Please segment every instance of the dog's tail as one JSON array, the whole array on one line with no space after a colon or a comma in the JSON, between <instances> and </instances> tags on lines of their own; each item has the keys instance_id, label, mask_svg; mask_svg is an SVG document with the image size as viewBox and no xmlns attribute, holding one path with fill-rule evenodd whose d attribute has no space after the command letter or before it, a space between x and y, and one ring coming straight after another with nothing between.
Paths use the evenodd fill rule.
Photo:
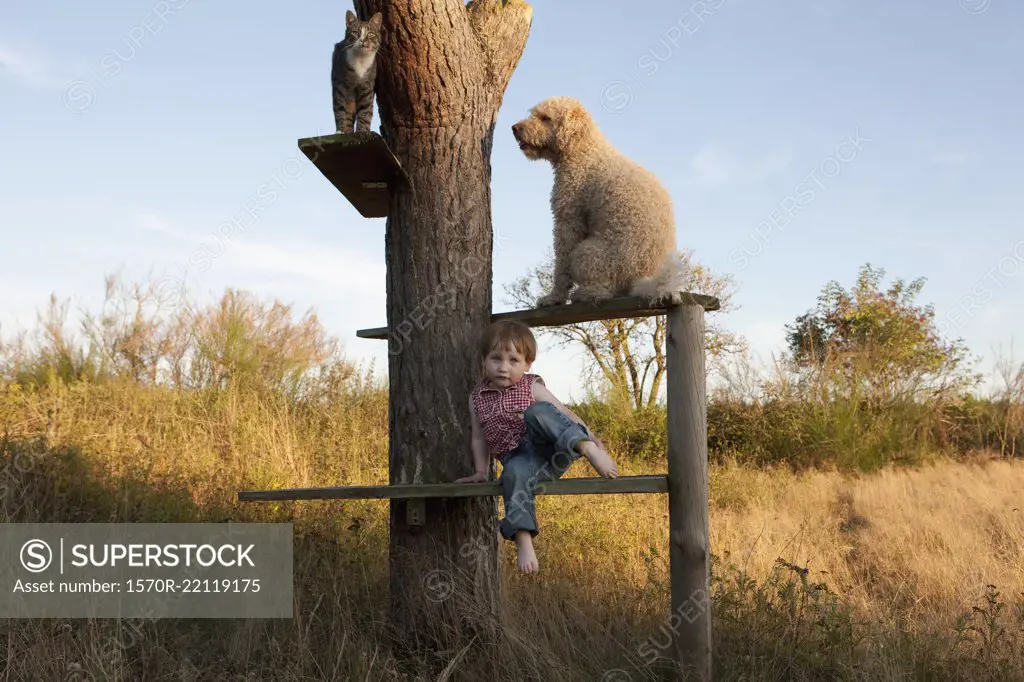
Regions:
<instances>
[{"instance_id":1,"label":"dog's tail","mask_svg":"<svg viewBox=\"0 0 1024 682\"><path fill-rule=\"evenodd\" d=\"M678 252L672 252L667 257L661 269L655 275L637 280L632 287L631 295L646 299L649 303L666 302L677 304L682 302L681 293L685 291L687 284L688 264Z\"/></svg>"}]
</instances>

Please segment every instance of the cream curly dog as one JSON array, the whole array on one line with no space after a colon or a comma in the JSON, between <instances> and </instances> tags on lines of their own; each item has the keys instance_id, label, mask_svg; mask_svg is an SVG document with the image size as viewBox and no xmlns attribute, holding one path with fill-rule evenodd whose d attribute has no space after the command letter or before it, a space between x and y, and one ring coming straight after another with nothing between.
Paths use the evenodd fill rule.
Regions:
<instances>
[{"instance_id":1,"label":"cream curly dog","mask_svg":"<svg viewBox=\"0 0 1024 682\"><path fill-rule=\"evenodd\" d=\"M513 134L526 158L548 160L555 170L551 201L554 224L554 290L537 300L538 307L567 303L573 284L579 288L571 294L571 301L595 303L612 297L630 295L652 300L675 298L683 285L682 262L676 250L675 223L670 196L657 177L616 150L603 136L591 116L577 99L569 97L552 97L531 108L529 117L512 125Z\"/></svg>"}]
</instances>

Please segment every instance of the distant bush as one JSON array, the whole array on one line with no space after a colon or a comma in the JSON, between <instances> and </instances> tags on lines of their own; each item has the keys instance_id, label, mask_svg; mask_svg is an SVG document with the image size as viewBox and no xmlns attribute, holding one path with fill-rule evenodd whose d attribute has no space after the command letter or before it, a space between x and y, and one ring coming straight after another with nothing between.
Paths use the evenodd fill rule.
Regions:
<instances>
[{"instance_id":1,"label":"distant bush","mask_svg":"<svg viewBox=\"0 0 1024 682\"><path fill-rule=\"evenodd\" d=\"M244 292L228 290L220 300L203 308L182 297L169 306L154 288L127 288L111 278L107 283L107 299L100 314L86 313L79 333L67 330L68 307L52 298L32 337L26 332L0 346L0 383L29 391L80 384L167 389L204 404L224 403L235 424L259 431L261 416L269 410L293 416L302 429L325 435L347 428L370 429L377 438L387 438L387 390L378 384L371 369L362 373L342 355L339 342L328 335L313 312L298 315L280 302L265 303ZM878 382L877 365L834 353L799 368L778 367L767 377L740 363L733 366L725 387L711 392L708 408L708 448L711 461L731 461L754 466L783 464L798 470L822 466L867 471L895 463L912 465L934 455L967 456L980 452L1015 458L1024 455L1024 367L1003 366L1004 389L987 398L965 393L959 351L948 356L957 380L922 392L920 381L903 388L897 381ZM643 462L663 462L667 449L666 408L657 402L637 409L625 394L608 390L572 406L619 458ZM351 426L352 404L360 404L360 426Z\"/></svg>"},{"instance_id":2,"label":"distant bush","mask_svg":"<svg viewBox=\"0 0 1024 682\"><path fill-rule=\"evenodd\" d=\"M974 395L944 396L924 401L906 396L883 401L786 385L780 378L763 379L757 397L742 397L722 391L710 398L708 405L708 450L711 461L728 461L755 466L783 464L798 470L824 466L847 470L871 471L890 464L915 464L937 455L960 457L979 455L1011 457L1024 457L1024 407L1022 373L1008 374L1005 388L986 398ZM667 450L666 407L661 404L635 411L622 401L592 398L572 407L592 427L616 456L645 461L662 460Z\"/></svg>"},{"instance_id":3,"label":"distant bush","mask_svg":"<svg viewBox=\"0 0 1024 682\"><path fill-rule=\"evenodd\" d=\"M935 455L966 457L979 454L1024 457L1024 426L1021 421L1022 406L1003 399L965 398L958 402L941 405L897 404L880 408L840 401L818 404L789 400L750 402L735 400L712 400L708 406L708 451L710 460L720 463L730 461L753 466L783 464L799 469L827 466L848 470L870 471L891 464L915 464ZM644 461L662 460L667 450L666 411L664 405L629 413L617 412L606 403L593 402L576 405L572 408L592 427L617 456Z\"/></svg>"}]
</instances>

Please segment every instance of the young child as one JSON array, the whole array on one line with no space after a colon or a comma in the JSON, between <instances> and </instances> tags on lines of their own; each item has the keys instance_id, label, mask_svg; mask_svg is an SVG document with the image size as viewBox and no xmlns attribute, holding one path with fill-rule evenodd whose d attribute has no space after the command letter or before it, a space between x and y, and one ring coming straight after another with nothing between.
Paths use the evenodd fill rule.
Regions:
<instances>
[{"instance_id":1,"label":"young child","mask_svg":"<svg viewBox=\"0 0 1024 682\"><path fill-rule=\"evenodd\" d=\"M540 568L531 539L538 533L535 513L534 486L539 481L548 481L558 479L580 455L585 457L599 474L610 479L618 475L617 466L580 418L559 401L547 388L539 376L529 373L536 356L536 342L529 327L522 323L510 320L493 323L482 335L478 349L483 368L483 380L470 392L469 404L472 426L472 449L475 473L456 482L485 482L488 477L488 454L502 463L501 482L506 515L499 525L503 538L516 542L519 569L527 573L534 573Z\"/></svg>"}]
</instances>

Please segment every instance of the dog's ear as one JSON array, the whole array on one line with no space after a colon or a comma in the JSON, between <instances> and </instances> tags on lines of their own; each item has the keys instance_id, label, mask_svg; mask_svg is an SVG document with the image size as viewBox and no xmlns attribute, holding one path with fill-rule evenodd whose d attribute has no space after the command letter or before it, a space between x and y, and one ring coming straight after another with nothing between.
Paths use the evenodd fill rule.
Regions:
<instances>
[{"instance_id":1,"label":"dog's ear","mask_svg":"<svg viewBox=\"0 0 1024 682\"><path fill-rule=\"evenodd\" d=\"M591 124L588 112L580 106L573 106L564 113L556 132L556 140L558 149L564 152L579 142L583 137Z\"/></svg>"}]
</instances>

